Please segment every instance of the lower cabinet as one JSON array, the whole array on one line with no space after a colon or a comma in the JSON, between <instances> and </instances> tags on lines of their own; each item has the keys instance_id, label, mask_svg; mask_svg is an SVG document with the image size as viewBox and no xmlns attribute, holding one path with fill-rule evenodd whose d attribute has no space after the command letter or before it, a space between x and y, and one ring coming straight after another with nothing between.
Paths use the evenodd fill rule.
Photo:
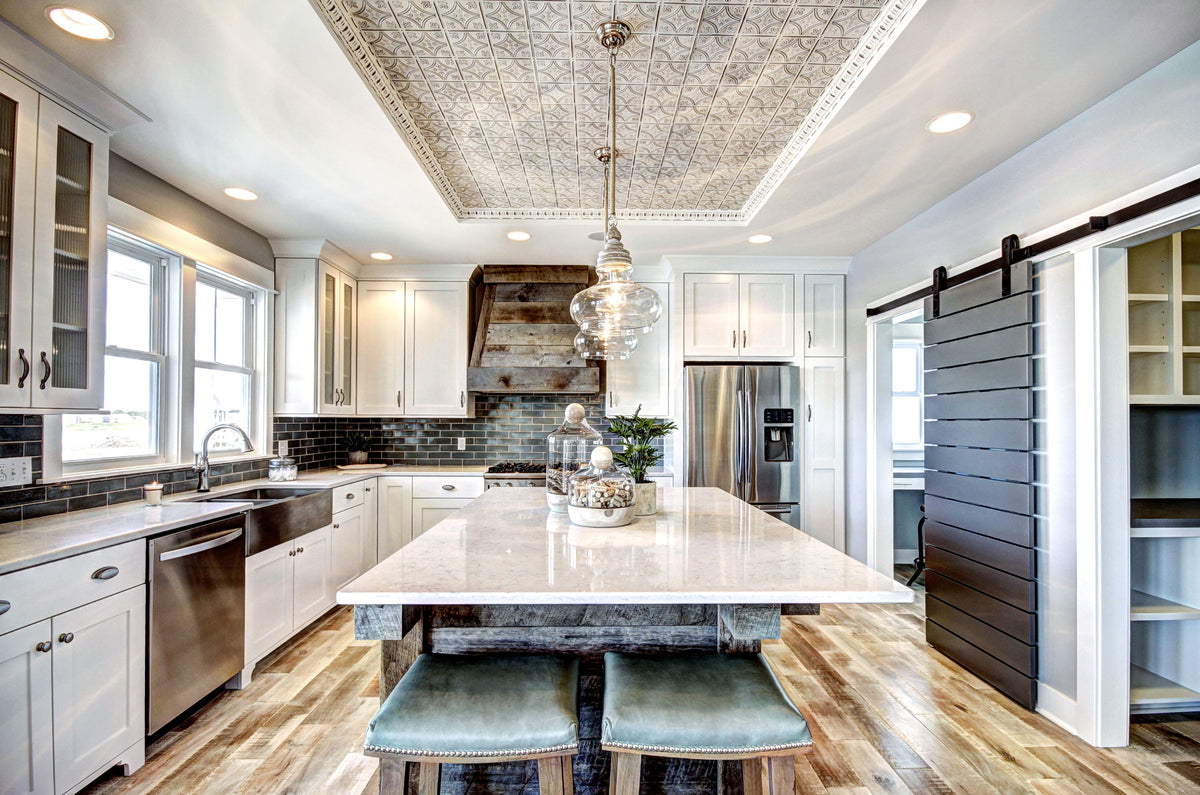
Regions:
<instances>
[{"instance_id":1,"label":"lower cabinet","mask_svg":"<svg viewBox=\"0 0 1200 795\"><path fill-rule=\"evenodd\" d=\"M331 573L331 526L327 526L290 541L246 558L246 614L245 635L246 663L248 668L334 604L334 592Z\"/></svg>"},{"instance_id":2,"label":"lower cabinet","mask_svg":"<svg viewBox=\"0 0 1200 795\"><path fill-rule=\"evenodd\" d=\"M418 537L435 525L470 503L472 499L420 498L413 498L412 503L412 522L413 538Z\"/></svg>"},{"instance_id":3,"label":"lower cabinet","mask_svg":"<svg viewBox=\"0 0 1200 795\"><path fill-rule=\"evenodd\" d=\"M6 706L0 713L0 793L63 793L73 790L117 762L136 769L144 757L146 638L146 587L141 585L0 636L0 689Z\"/></svg>"},{"instance_id":4,"label":"lower cabinet","mask_svg":"<svg viewBox=\"0 0 1200 795\"><path fill-rule=\"evenodd\" d=\"M478 476L426 476L413 478L412 519L412 538L418 537L439 522L445 519L483 493L484 489L483 478Z\"/></svg>"},{"instance_id":5,"label":"lower cabinet","mask_svg":"<svg viewBox=\"0 0 1200 795\"><path fill-rule=\"evenodd\" d=\"M359 575L362 571L365 542L367 513L365 504L361 504L356 507L334 513L331 528L331 568L334 593Z\"/></svg>"},{"instance_id":6,"label":"lower cabinet","mask_svg":"<svg viewBox=\"0 0 1200 795\"><path fill-rule=\"evenodd\" d=\"M802 530L838 550L845 550L845 424L844 417L845 395L845 360L839 357L822 357L805 359L804 390L804 449Z\"/></svg>"},{"instance_id":7,"label":"lower cabinet","mask_svg":"<svg viewBox=\"0 0 1200 795\"><path fill-rule=\"evenodd\" d=\"M412 501L413 477L379 477L378 482L378 505L377 522L378 528L377 555L378 561L382 561L412 540Z\"/></svg>"}]
</instances>

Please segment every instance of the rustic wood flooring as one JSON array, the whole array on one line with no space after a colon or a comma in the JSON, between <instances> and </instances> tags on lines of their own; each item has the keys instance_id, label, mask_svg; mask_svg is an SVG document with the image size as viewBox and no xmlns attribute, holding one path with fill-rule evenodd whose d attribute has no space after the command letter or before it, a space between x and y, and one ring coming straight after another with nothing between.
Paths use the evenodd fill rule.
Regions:
<instances>
[{"instance_id":1,"label":"rustic wood flooring","mask_svg":"<svg viewBox=\"0 0 1200 795\"><path fill-rule=\"evenodd\" d=\"M782 639L763 646L792 697L810 719L816 745L796 759L797 794L864 795L871 793L1058 793L1168 794L1200 793L1200 715L1164 715L1137 721L1129 747L1096 750L1040 716L1020 708L930 648L923 642L923 605L910 606L855 605L826 607L820 616L784 618ZM128 779L112 773L84 791L90 795L121 793L212 793L216 795L286 793L377 793L376 761L360 755L364 728L377 707L378 644L353 641L351 609L339 607L263 664L248 689L222 693L148 747L146 766Z\"/></svg>"}]
</instances>

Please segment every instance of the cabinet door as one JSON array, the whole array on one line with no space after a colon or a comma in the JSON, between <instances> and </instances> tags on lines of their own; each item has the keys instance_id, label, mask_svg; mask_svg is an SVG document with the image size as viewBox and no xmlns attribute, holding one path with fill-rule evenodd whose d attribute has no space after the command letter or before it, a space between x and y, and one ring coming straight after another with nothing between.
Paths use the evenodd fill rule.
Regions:
<instances>
[{"instance_id":1,"label":"cabinet door","mask_svg":"<svg viewBox=\"0 0 1200 795\"><path fill-rule=\"evenodd\" d=\"M55 774L56 790L62 793L94 774L97 769L145 737L146 587L142 585L56 616L52 621L54 645L52 670Z\"/></svg>"},{"instance_id":2,"label":"cabinet door","mask_svg":"<svg viewBox=\"0 0 1200 795\"><path fill-rule=\"evenodd\" d=\"M844 356L844 316L845 288L844 275L804 275L803 315L804 319L804 356Z\"/></svg>"},{"instance_id":3,"label":"cabinet door","mask_svg":"<svg viewBox=\"0 0 1200 795\"><path fill-rule=\"evenodd\" d=\"M378 520L378 536L377 557L380 562L412 540L412 479L408 477L380 477L379 482L380 486Z\"/></svg>"},{"instance_id":4,"label":"cabinet door","mask_svg":"<svg viewBox=\"0 0 1200 795\"><path fill-rule=\"evenodd\" d=\"M845 389L844 359L832 358L810 358L805 361L804 404L804 446L803 531L838 550L844 550L844 411Z\"/></svg>"},{"instance_id":5,"label":"cabinet door","mask_svg":"<svg viewBox=\"0 0 1200 795\"><path fill-rule=\"evenodd\" d=\"M319 272L318 308L319 313L318 334L319 411L323 414L353 414L352 394L347 392L353 370L354 308L354 282L342 272L326 263L321 262Z\"/></svg>"},{"instance_id":6,"label":"cabinet door","mask_svg":"<svg viewBox=\"0 0 1200 795\"><path fill-rule=\"evenodd\" d=\"M331 529L331 567L332 589L334 593L360 574L363 554L365 520L366 516L365 505L359 505L353 508L334 514Z\"/></svg>"},{"instance_id":7,"label":"cabinet door","mask_svg":"<svg viewBox=\"0 0 1200 795\"><path fill-rule=\"evenodd\" d=\"M356 377L358 386L357 404L359 413L371 416L396 416L403 413L404 365L404 323L405 287L403 282L361 282L358 286L358 360Z\"/></svg>"},{"instance_id":8,"label":"cabinet door","mask_svg":"<svg viewBox=\"0 0 1200 795\"><path fill-rule=\"evenodd\" d=\"M338 285L338 332L337 337L339 348L337 378L339 394L339 413L352 414L356 413L356 390L355 381L356 359L356 281L343 274Z\"/></svg>"},{"instance_id":9,"label":"cabinet door","mask_svg":"<svg viewBox=\"0 0 1200 795\"><path fill-rule=\"evenodd\" d=\"M302 628L334 604L334 592L331 573L331 526L327 526L295 539L293 596L294 600L294 629Z\"/></svg>"},{"instance_id":10,"label":"cabinet door","mask_svg":"<svg viewBox=\"0 0 1200 795\"><path fill-rule=\"evenodd\" d=\"M471 502L471 500L459 499L444 499L418 498L412 500L412 526L414 539Z\"/></svg>"},{"instance_id":11,"label":"cabinet door","mask_svg":"<svg viewBox=\"0 0 1200 795\"><path fill-rule=\"evenodd\" d=\"M794 276L790 274L742 274L740 278L739 300L740 330L738 339L741 356L753 358L772 357L792 357L795 353L795 295Z\"/></svg>"},{"instance_id":12,"label":"cabinet door","mask_svg":"<svg viewBox=\"0 0 1200 795\"><path fill-rule=\"evenodd\" d=\"M738 331L738 276L734 274L684 274L684 337L683 342L684 356L712 356L728 358L736 356L739 348Z\"/></svg>"},{"instance_id":13,"label":"cabinet door","mask_svg":"<svg viewBox=\"0 0 1200 795\"><path fill-rule=\"evenodd\" d=\"M379 512L379 479L371 479L364 487L364 501L363 506L364 512L362 550L362 554L360 562L360 574L377 565L378 560Z\"/></svg>"},{"instance_id":14,"label":"cabinet door","mask_svg":"<svg viewBox=\"0 0 1200 795\"><path fill-rule=\"evenodd\" d=\"M103 357L105 340L106 219L108 152L108 137L101 131L44 97L39 100L39 134L34 239L32 354L36 356L33 367L32 405L37 408L100 408L103 401Z\"/></svg>"},{"instance_id":15,"label":"cabinet door","mask_svg":"<svg viewBox=\"0 0 1200 795\"><path fill-rule=\"evenodd\" d=\"M468 305L467 284L456 282L407 282L405 316L405 381L404 392L405 414L417 416L450 417L467 415L466 383L466 369L468 354Z\"/></svg>"},{"instance_id":16,"label":"cabinet door","mask_svg":"<svg viewBox=\"0 0 1200 795\"><path fill-rule=\"evenodd\" d=\"M633 414L641 406L641 416L669 416L671 412L669 397L669 332L671 323L669 313L669 283L651 283L644 285L658 292L663 304L663 315L650 332L640 336L638 346L629 360L613 360L607 364L606 416Z\"/></svg>"},{"instance_id":17,"label":"cabinet door","mask_svg":"<svg viewBox=\"0 0 1200 795\"><path fill-rule=\"evenodd\" d=\"M17 795L50 795L54 792L52 698L52 654L36 650L38 643L52 644L53 638L50 619L0 635L0 691L3 695L4 710L0 710L0 792Z\"/></svg>"},{"instance_id":18,"label":"cabinet door","mask_svg":"<svg viewBox=\"0 0 1200 795\"><path fill-rule=\"evenodd\" d=\"M34 383L31 346L31 310L33 244L35 179L38 127L37 123L38 95L34 90L0 71L0 310L0 407L29 407Z\"/></svg>"},{"instance_id":19,"label":"cabinet door","mask_svg":"<svg viewBox=\"0 0 1200 795\"><path fill-rule=\"evenodd\" d=\"M291 634L293 627L293 611L294 543L289 542L258 553L246 559L246 595L245 650L247 664L255 661L271 650Z\"/></svg>"}]
</instances>

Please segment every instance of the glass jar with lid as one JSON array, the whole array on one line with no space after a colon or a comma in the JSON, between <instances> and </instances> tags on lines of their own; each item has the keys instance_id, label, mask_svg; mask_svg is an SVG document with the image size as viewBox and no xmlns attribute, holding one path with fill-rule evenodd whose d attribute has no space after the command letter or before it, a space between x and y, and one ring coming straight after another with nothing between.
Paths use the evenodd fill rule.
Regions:
<instances>
[{"instance_id":1,"label":"glass jar with lid","mask_svg":"<svg viewBox=\"0 0 1200 795\"><path fill-rule=\"evenodd\" d=\"M284 456L274 458L270 459L268 466L268 480L271 482L280 482L293 481L297 479L298 469L296 459Z\"/></svg>"},{"instance_id":2,"label":"glass jar with lid","mask_svg":"<svg viewBox=\"0 0 1200 795\"><path fill-rule=\"evenodd\" d=\"M557 430L548 435L546 458L546 486L547 500L551 510L562 512L567 510L567 479L575 471L588 463L593 450L602 444L602 435L587 423L583 406L577 403L573 403L566 407L564 422Z\"/></svg>"},{"instance_id":3,"label":"glass jar with lid","mask_svg":"<svg viewBox=\"0 0 1200 795\"><path fill-rule=\"evenodd\" d=\"M568 477L568 514L573 524L592 527L614 527L626 525L633 521L635 508L634 481L631 475L615 466L612 452L608 447L598 446L592 451L589 464Z\"/></svg>"}]
</instances>

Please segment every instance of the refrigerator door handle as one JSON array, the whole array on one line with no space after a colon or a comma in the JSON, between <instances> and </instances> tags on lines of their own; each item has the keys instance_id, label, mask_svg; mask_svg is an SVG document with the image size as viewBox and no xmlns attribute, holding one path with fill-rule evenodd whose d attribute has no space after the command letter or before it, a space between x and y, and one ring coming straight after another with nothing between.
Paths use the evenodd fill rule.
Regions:
<instances>
[{"instance_id":1,"label":"refrigerator door handle","mask_svg":"<svg viewBox=\"0 0 1200 795\"><path fill-rule=\"evenodd\" d=\"M735 393L735 467L737 486L737 496L743 496L745 476L743 454L743 447L744 431L743 427L744 413L743 405L744 401L744 390L738 389Z\"/></svg>"},{"instance_id":2,"label":"refrigerator door handle","mask_svg":"<svg viewBox=\"0 0 1200 795\"><path fill-rule=\"evenodd\" d=\"M751 494L753 482L753 464L751 440L751 432L753 420L753 408L749 393L744 393L744 399L742 407L742 415L743 431L741 437L741 443L743 467L743 473L742 478L744 486L744 499L748 498Z\"/></svg>"}]
</instances>

